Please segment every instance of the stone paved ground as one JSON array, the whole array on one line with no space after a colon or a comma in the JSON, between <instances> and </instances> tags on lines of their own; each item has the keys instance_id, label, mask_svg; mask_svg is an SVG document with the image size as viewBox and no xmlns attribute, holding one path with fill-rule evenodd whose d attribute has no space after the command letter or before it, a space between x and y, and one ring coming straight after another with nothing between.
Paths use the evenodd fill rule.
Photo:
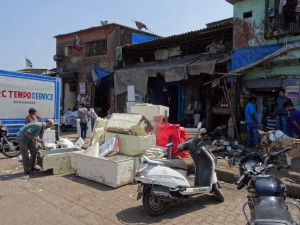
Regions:
<instances>
[{"instance_id":1,"label":"stone paved ground","mask_svg":"<svg viewBox=\"0 0 300 225\"><path fill-rule=\"evenodd\" d=\"M245 199L246 191L237 191L232 185L224 184L223 191L227 200L221 204L216 201L212 195L206 195L195 197L172 204L168 211L165 215L157 217L150 216L144 211L141 201L136 201L136 185L129 185L116 189L111 188L100 184L77 177L73 174L63 175L52 175L48 172L42 172L36 175L32 178L23 175L21 163L16 159L8 159L0 154L0 224L11 225L45 225L64 225L97 224L189 224L226 225L245 224L241 209L241 205Z\"/></svg>"}]
</instances>

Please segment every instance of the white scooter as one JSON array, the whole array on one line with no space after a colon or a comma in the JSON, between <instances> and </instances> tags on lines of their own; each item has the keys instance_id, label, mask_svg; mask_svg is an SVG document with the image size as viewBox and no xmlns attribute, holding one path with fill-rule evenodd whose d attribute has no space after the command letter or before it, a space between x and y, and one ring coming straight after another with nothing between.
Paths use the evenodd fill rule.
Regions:
<instances>
[{"instance_id":1,"label":"white scooter","mask_svg":"<svg viewBox=\"0 0 300 225\"><path fill-rule=\"evenodd\" d=\"M139 183L137 201L143 197L143 205L146 211L152 215L157 216L163 214L167 209L169 203L188 196L209 193L214 193L216 197L220 202L224 202L224 197L219 185L215 170L215 158L205 146L201 146L202 140L201 134L186 140L178 146L178 151L189 151L190 154L195 164L196 169L195 174L195 181L194 186L191 186L186 177L187 167L183 160L151 160L144 156L146 163L138 170L136 172L134 176L135 181ZM201 133L206 132L206 129L201 128L201 123L197 126ZM169 143L167 147L171 147L173 145Z\"/></svg>"}]
</instances>

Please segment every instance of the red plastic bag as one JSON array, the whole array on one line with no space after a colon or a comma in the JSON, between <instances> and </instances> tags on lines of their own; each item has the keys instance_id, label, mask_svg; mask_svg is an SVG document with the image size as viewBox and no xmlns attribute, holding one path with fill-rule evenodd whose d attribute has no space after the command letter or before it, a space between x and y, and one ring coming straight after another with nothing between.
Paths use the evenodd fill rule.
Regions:
<instances>
[{"instance_id":1,"label":"red plastic bag","mask_svg":"<svg viewBox=\"0 0 300 225\"><path fill-rule=\"evenodd\" d=\"M163 122L162 121L159 125L158 132L157 130L156 137L156 144L159 146L165 146L168 144L169 140L169 136L173 137L172 138L172 142L174 145L172 148L172 155L175 156L179 156L182 158L187 158L188 156L189 155L185 152L181 152L175 155L174 152L178 149L178 145L186 139L185 129L178 124L171 124Z\"/></svg>"}]
</instances>

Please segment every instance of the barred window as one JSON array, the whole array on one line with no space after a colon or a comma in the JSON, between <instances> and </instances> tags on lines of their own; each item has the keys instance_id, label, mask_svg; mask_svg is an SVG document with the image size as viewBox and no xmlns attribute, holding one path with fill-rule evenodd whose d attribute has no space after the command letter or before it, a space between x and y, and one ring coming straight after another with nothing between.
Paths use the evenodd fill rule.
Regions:
<instances>
[{"instance_id":1,"label":"barred window","mask_svg":"<svg viewBox=\"0 0 300 225\"><path fill-rule=\"evenodd\" d=\"M102 39L104 40L100 40L91 42L86 42L85 47L85 56L88 57L94 56L107 55L107 41L106 39Z\"/></svg>"}]
</instances>

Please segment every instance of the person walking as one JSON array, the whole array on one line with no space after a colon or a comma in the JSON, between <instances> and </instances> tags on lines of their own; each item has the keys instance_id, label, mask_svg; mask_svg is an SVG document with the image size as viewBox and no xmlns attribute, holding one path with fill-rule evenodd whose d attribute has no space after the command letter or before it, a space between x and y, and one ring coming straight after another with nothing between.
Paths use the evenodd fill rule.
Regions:
<instances>
[{"instance_id":1,"label":"person walking","mask_svg":"<svg viewBox=\"0 0 300 225\"><path fill-rule=\"evenodd\" d=\"M77 115L76 117L80 119L81 136L82 139L85 139L86 138L87 128L87 124L89 120L88 110L87 109L83 103L80 104L80 109L79 107Z\"/></svg>"},{"instance_id":2,"label":"person walking","mask_svg":"<svg viewBox=\"0 0 300 225\"><path fill-rule=\"evenodd\" d=\"M17 134L17 137L21 152L23 164L24 172L25 174L34 175L36 158L37 154L37 147L36 142L42 143L41 144L43 148L43 149L47 149L42 138L44 133L45 129L50 128L54 125L54 121L51 119L49 119L45 121L47 122L35 122L29 123L25 125L21 128ZM28 149L30 153L30 158L29 156Z\"/></svg>"},{"instance_id":3,"label":"person walking","mask_svg":"<svg viewBox=\"0 0 300 225\"><path fill-rule=\"evenodd\" d=\"M280 89L278 93L279 93L279 97L276 99L275 104L276 109L275 110L275 116L277 127L276 129L281 131L286 134L287 132L287 126L288 116L287 112L284 108L283 105L288 102L292 104L291 99L285 96L285 91L284 89Z\"/></svg>"},{"instance_id":4,"label":"person walking","mask_svg":"<svg viewBox=\"0 0 300 225\"><path fill-rule=\"evenodd\" d=\"M28 112L29 114L25 119L25 124L27 124L33 122L38 122L38 118L39 119L43 122L44 122L43 118L41 118L41 117L37 115L37 113L36 109L32 108L30 108Z\"/></svg>"},{"instance_id":5,"label":"person walking","mask_svg":"<svg viewBox=\"0 0 300 225\"><path fill-rule=\"evenodd\" d=\"M89 106L91 105L87 105L88 114L90 119L91 119L91 131L93 132L97 119L98 116L97 115L94 109Z\"/></svg>"},{"instance_id":6,"label":"person walking","mask_svg":"<svg viewBox=\"0 0 300 225\"><path fill-rule=\"evenodd\" d=\"M245 120L247 127L246 143L248 147L257 147L258 145L258 141L259 137L257 132L258 128L258 114L256 110L255 103L256 105L256 99L255 97L251 97L250 96L249 101L245 108Z\"/></svg>"},{"instance_id":7,"label":"person walking","mask_svg":"<svg viewBox=\"0 0 300 225\"><path fill-rule=\"evenodd\" d=\"M287 135L293 138L299 138L300 136L300 111L294 108L292 102L286 102L283 106L284 109L288 112L290 112L290 115L287 124Z\"/></svg>"}]
</instances>

